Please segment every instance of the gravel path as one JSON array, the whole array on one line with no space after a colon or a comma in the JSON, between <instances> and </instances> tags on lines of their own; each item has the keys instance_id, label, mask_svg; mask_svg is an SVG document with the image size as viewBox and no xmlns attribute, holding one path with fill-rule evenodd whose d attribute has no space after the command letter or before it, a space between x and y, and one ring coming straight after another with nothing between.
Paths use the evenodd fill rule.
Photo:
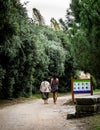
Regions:
<instances>
[{"instance_id":1,"label":"gravel path","mask_svg":"<svg viewBox=\"0 0 100 130\"><path fill-rule=\"evenodd\" d=\"M58 100L56 105L54 104L52 98L49 99L49 104L43 104L43 103L42 99L39 99L22 103L17 104L5 107L1 109L0 110L0 130L81 130L86 130L83 128L83 124L77 119L67 120L66 118L68 113L75 112L75 106L73 105L62 105L69 99L71 99L71 96L66 96L64 97L58 97Z\"/></svg>"}]
</instances>

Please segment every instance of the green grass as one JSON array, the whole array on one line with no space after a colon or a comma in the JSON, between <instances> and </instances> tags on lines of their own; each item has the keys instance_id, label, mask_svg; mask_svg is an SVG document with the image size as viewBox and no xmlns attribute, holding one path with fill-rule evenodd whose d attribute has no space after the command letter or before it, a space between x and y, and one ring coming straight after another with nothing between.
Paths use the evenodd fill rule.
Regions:
<instances>
[{"instance_id":1,"label":"green grass","mask_svg":"<svg viewBox=\"0 0 100 130\"><path fill-rule=\"evenodd\" d=\"M33 94L32 96L28 98L24 97L22 97L10 100L4 100L0 99L0 108L2 108L6 106L13 105L19 103L26 102L24 101L29 101L41 98L41 94Z\"/></svg>"},{"instance_id":2,"label":"green grass","mask_svg":"<svg viewBox=\"0 0 100 130\"><path fill-rule=\"evenodd\" d=\"M41 94L33 94L32 97L34 99L40 99L41 98Z\"/></svg>"},{"instance_id":3,"label":"green grass","mask_svg":"<svg viewBox=\"0 0 100 130\"><path fill-rule=\"evenodd\" d=\"M37 94L34 94L30 97L29 98L21 97L16 99L8 100L0 100L0 108L3 107L10 105L16 104L17 103L21 103L27 101L38 99L42 98L41 97L41 93ZM64 93L58 93L58 96L66 96L71 94L71 92L68 92ZM96 89L92 92L95 93L99 93L100 91L100 89ZM52 97L52 93L50 93L50 97Z\"/></svg>"},{"instance_id":4,"label":"green grass","mask_svg":"<svg viewBox=\"0 0 100 130\"><path fill-rule=\"evenodd\" d=\"M100 114L96 115L88 117L87 117L80 119L80 122L84 124L84 126L82 126L86 129L84 130L100 130Z\"/></svg>"},{"instance_id":5,"label":"green grass","mask_svg":"<svg viewBox=\"0 0 100 130\"><path fill-rule=\"evenodd\" d=\"M92 91L95 93L96 92L100 92L100 89L96 89Z\"/></svg>"},{"instance_id":6,"label":"green grass","mask_svg":"<svg viewBox=\"0 0 100 130\"><path fill-rule=\"evenodd\" d=\"M41 93L37 94L34 94L30 97L29 98L23 97L18 98L10 100L4 100L0 99L0 108L7 106L12 105L19 103L20 103L33 100L38 99L42 98L41 97ZM58 96L62 96L69 95L67 93L59 93ZM49 97L52 97L52 93L51 92Z\"/></svg>"}]
</instances>

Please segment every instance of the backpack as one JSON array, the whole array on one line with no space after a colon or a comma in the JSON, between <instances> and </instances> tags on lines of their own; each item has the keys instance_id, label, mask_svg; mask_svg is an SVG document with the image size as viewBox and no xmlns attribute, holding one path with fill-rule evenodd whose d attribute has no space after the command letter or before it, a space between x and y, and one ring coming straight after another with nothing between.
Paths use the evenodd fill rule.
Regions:
<instances>
[{"instance_id":1,"label":"backpack","mask_svg":"<svg viewBox=\"0 0 100 130\"><path fill-rule=\"evenodd\" d=\"M58 84L57 79L54 79L53 77L52 81L52 85L51 86L52 92L54 92L58 90Z\"/></svg>"}]
</instances>

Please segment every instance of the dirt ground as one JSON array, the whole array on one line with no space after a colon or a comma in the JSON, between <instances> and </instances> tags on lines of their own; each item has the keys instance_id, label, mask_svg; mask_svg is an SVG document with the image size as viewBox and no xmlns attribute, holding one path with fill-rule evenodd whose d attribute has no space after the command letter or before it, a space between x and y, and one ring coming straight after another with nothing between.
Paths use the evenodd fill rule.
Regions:
<instances>
[{"instance_id":1,"label":"dirt ground","mask_svg":"<svg viewBox=\"0 0 100 130\"><path fill-rule=\"evenodd\" d=\"M13 105L2 108L0 108L0 130L85 130L84 125L85 124L81 124L83 123L78 120L80 119L73 119L67 120L67 114L70 113L74 113L75 111L75 106L73 105L64 105L64 104L67 100L71 99L71 96L66 96L62 97L58 97L58 100L56 105L54 104L52 98L49 99L49 104L43 104L43 103L42 99L38 99L31 101L26 102Z\"/></svg>"}]
</instances>

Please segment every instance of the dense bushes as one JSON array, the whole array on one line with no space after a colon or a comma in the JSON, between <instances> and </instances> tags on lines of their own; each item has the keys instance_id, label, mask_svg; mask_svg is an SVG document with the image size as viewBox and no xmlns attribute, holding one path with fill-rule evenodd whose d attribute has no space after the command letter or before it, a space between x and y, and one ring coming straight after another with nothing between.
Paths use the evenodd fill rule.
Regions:
<instances>
[{"instance_id":1,"label":"dense bushes","mask_svg":"<svg viewBox=\"0 0 100 130\"><path fill-rule=\"evenodd\" d=\"M33 20L29 19L27 15L26 10L18 1L7 0L5 1L1 0L0 3L0 17L1 21L0 22L0 98L16 98L22 96L28 97L35 93L39 91L40 84L44 77L48 77L49 81L53 73L57 74L60 80L60 87L59 91L62 92L68 91L71 89L70 84L70 77L75 75L75 69L79 69L87 71L91 73L94 77L99 78L99 58L100 60L99 54L100 50L99 43L99 36L98 38L100 32L98 26L99 28L98 7L98 1L93 3L93 10L90 8L91 0L87 3L86 1L82 2L77 0L72 2L71 7L72 12L70 14L68 11L69 20L67 16L67 22L63 23L63 30L57 29L59 30L55 31L51 28L44 25L43 18L39 12L40 20L41 20L39 23L39 19ZM85 13L86 9L92 13L90 14L91 22L89 21L88 17ZM72 15L73 13L74 19L70 19L70 15ZM91 26L91 31L88 27L88 25ZM81 5L77 9L77 4ZM38 10L34 10L37 11L36 18L38 14ZM85 2L86 8L83 7Z\"/></svg>"},{"instance_id":2,"label":"dense bushes","mask_svg":"<svg viewBox=\"0 0 100 130\"><path fill-rule=\"evenodd\" d=\"M52 29L46 26L36 24L27 17L26 11L20 3L16 1L5 1L7 2L2 1L0 5L6 6L7 10L2 9L1 7L0 10L4 13L0 14L0 18L3 18L3 15L8 15L8 10L9 12L9 17L2 19L1 23L0 32L0 36L4 35L3 36L3 38L0 42L0 97L3 98L12 98L16 97L25 96L27 97L31 95L35 92L38 92L39 90L40 83L44 77L48 77L49 81L53 73L56 73L60 77L65 75L64 70L65 72L65 63L67 55L66 54L66 49L63 47L62 42L57 33ZM2 32L6 32L6 34L4 33ZM67 40L66 43L67 45Z\"/></svg>"}]
</instances>

